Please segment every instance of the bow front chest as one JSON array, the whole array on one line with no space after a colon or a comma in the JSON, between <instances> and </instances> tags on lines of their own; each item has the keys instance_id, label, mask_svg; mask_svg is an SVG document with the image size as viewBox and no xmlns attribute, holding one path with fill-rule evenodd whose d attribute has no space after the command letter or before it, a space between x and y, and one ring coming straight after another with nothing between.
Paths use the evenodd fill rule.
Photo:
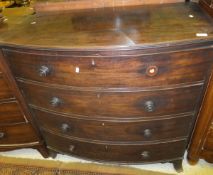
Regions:
<instances>
[{"instance_id":1,"label":"bow front chest","mask_svg":"<svg viewBox=\"0 0 213 175\"><path fill-rule=\"evenodd\" d=\"M49 150L94 160L111 162L126 163L173 162L176 168L180 168L181 161L190 139L193 127L197 117L205 90L208 83L212 68L213 52L212 46L213 29L212 20L195 2L158 5L142 6L123 8L108 8L104 10L85 10L62 14L52 14L37 16L23 17L21 24L9 24L16 27L16 32L13 27L5 29L5 35L2 40L2 47L3 59L7 64L12 73L21 92Z\"/></svg>"}]
</instances>

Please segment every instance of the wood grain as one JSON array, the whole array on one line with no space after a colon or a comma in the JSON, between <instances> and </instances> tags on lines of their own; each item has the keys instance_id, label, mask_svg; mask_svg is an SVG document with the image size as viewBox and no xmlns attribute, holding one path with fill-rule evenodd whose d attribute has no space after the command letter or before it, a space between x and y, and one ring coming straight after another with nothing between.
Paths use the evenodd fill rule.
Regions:
<instances>
[{"instance_id":1,"label":"wood grain","mask_svg":"<svg viewBox=\"0 0 213 175\"><path fill-rule=\"evenodd\" d=\"M50 86L40 86L35 84L21 83L20 82L19 86L23 91L28 104L38 107L58 112L84 116L91 118L118 118L122 119L127 118L147 118L156 116L160 117L164 115L169 115L182 113L187 112L193 112L196 108L202 92L202 86L194 86L190 87L158 91L124 92L114 92L78 91L66 90L54 88ZM151 100L154 104L154 110L150 112L146 108L146 102ZM59 99L60 102L55 106L50 102L55 98Z\"/></svg>"},{"instance_id":2,"label":"wood grain","mask_svg":"<svg viewBox=\"0 0 213 175\"><path fill-rule=\"evenodd\" d=\"M49 148L59 152L97 160L102 160L116 162L150 162L173 161L176 168L181 168L181 161L189 140L191 128L200 106L200 102L212 69L212 46L213 28L211 19L195 2L151 5L97 9L77 10L66 13L51 13L44 15L25 15L25 11L17 16L12 15L19 13L15 10L9 9L3 11L8 20L0 29L0 45L4 48L0 56L6 76L12 85L12 89L23 109L25 115L33 125L39 136L38 126ZM63 121L70 125L75 124L74 131L66 134L61 132L59 128ZM140 129L151 128L154 137L149 141L140 136ZM41 70L46 67L51 70L45 76L41 76ZM39 122L37 124L30 115L29 108ZM150 76L150 71L150 67L155 68L154 75ZM206 35L202 38L197 34ZM38 143L42 143L41 136Z\"/></svg>"},{"instance_id":3,"label":"wood grain","mask_svg":"<svg viewBox=\"0 0 213 175\"><path fill-rule=\"evenodd\" d=\"M145 121L141 120L137 120L133 121L129 120L125 121L110 121L98 120L80 119L72 118L72 116L63 116L51 113L49 113L37 110L33 110L36 119L41 128L43 128L59 134L77 138L81 138L90 140L113 141L120 142L131 141L133 142L142 141L146 142L162 140L168 140L176 138L186 138L191 128L191 123L193 116L191 115L182 115L176 117L178 118L158 119Z\"/></svg>"},{"instance_id":4,"label":"wood grain","mask_svg":"<svg viewBox=\"0 0 213 175\"><path fill-rule=\"evenodd\" d=\"M115 144L109 145L111 144L105 143L100 144L72 140L43 131L44 136L49 147L54 149L59 150L67 154L70 154L74 156L78 156L89 159L103 161L117 162L128 163L132 162L136 163L143 162L156 162L165 161L171 159L178 158L182 157L186 144L186 140L180 140L166 143L156 144L151 144L145 145L139 144L125 145ZM149 155L149 157L145 158L141 155L146 151ZM70 149L71 146L75 146L72 152Z\"/></svg>"},{"instance_id":5,"label":"wood grain","mask_svg":"<svg viewBox=\"0 0 213 175\"><path fill-rule=\"evenodd\" d=\"M180 43L188 45L199 43L203 43L205 47L207 42L212 42L213 33L212 32L213 29L212 22L208 15L204 13L197 3L192 2L188 3L167 4L161 4L149 6L140 6L120 8L108 8L104 10L100 9L83 10L78 10L74 12L42 16L30 15L25 10L11 9L4 10L4 14L8 20L0 29L0 43L8 46L17 45L30 48L34 47L42 49L52 48L55 49L77 49L81 51L91 49L113 50L117 49L121 50L128 49L130 50L138 47L146 49L153 48L179 46ZM198 33L205 33L209 36L199 37L196 35ZM194 18L189 17L190 13ZM21 10L22 14L19 14Z\"/></svg>"},{"instance_id":6,"label":"wood grain","mask_svg":"<svg viewBox=\"0 0 213 175\"><path fill-rule=\"evenodd\" d=\"M182 51L171 53L166 53L137 56L135 55L142 53L138 51L133 56L120 56L116 53L110 52L111 56L110 57L100 56L73 56L67 52L41 52L36 50L32 51L12 50L4 50L4 54L9 63L12 70L15 76L21 78L42 82L61 85L65 85L77 87L108 87L113 88L126 87L144 87L168 85L186 83L192 83L204 80L209 68L212 64L211 59L213 56L213 52L211 48L207 49L200 49L188 51ZM40 76L40 70L43 66L49 68L49 73L45 76ZM156 75L151 76L147 73L153 66L157 68ZM86 51L81 54L87 54Z\"/></svg>"}]
</instances>

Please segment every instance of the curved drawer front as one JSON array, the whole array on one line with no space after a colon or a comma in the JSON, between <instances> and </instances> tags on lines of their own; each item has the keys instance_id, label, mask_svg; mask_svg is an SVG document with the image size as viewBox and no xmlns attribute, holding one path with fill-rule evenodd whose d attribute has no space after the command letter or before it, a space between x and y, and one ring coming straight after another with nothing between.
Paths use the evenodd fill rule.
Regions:
<instances>
[{"instance_id":1,"label":"curved drawer front","mask_svg":"<svg viewBox=\"0 0 213 175\"><path fill-rule=\"evenodd\" d=\"M115 55L111 57L84 56L80 57L69 55L69 52L62 52L60 53L52 51L40 54L39 51L30 51L28 52L16 51L4 49L4 53L9 62L14 75L17 77L43 82L55 84L59 84L80 87L143 87L158 86L194 82L204 80L210 65L210 60L213 56L213 52L212 49L208 49L188 51L184 51L173 53L165 53L140 56L121 56Z\"/></svg>"},{"instance_id":2,"label":"curved drawer front","mask_svg":"<svg viewBox=\"0 0 213 175\"><path fill-rule=\"evenodd\" d=\"M19 102L14 101L12 102L6 102L0 103L0 126L2 125L13 124L18 123L25 122L25 119L18 103Z\"/></svg>"},{"instance_id":3,"label":"curved drawer front","mask_svg":"<svg viewBox=\"0 0 213 175\"><path fill-rule=\"evenodd\" d=\"M20 86L23 91L28 103L36 106L59 112L73 114L89 116L96 117L101 117L105 116L110 117L126 117L130 118L135 117L147 117L159 115L167 115L179 113L188 112L194 111L202 90L202 86L197 86L168 90L140 92L91 92L75 91L58 89L54 88L46 87L30 84L20 83Z\"/></svg>"},{"instance_id":4,"label":"curved drawer front","mask_svg":"<svg viewBox=\"0 0 213 175\"><path fill-rule=\"evenodd\" d=\"M24 144L26 143L37 142L38 139L36 135L34 130L33 130L32 126L31 126L27 124L20 124L16 125L12 125L4 126L0 126L0 147L2 146Z\"/></svg>"},{"instance_id":5,"label":"curved drawer front","mask_svg":"<svg viewBox=\"0 0 213 175\"><path fill-rule=\"evenodd\" d=\"M184 116L176 118L148 121L115 121L101 121L78 119L52 114L37 110L32 110L40 126L53 132L61 134L78 138L90 139L91 140L114 141L153 141L158 140L171 139L183 137L187 137L191 127L192 116Z\"/></svg>"},{"instance_id":6,"label":"curved drawer front","mask_svg":"<svg viewBox=\"0 0 213 175\"><path fill-rule=\"evenodd\" d=\"M10 89L9 88L9 87L6 82L3 78L3 77L0 76L0 100L5 99L12 98L13 96L13 95Z\"/></svg>"},{"instance_id":7,"label":"curved drawer front","mask_svg":"<svg viewBox=\"0 0 213 175\"><path fill-rule=\"evenodd\" d=\"M179 158L183 156L186 145L186 141L184 140L165 143L145 145L136 145L138 144L130 145L121 145L117 144L113 145L105 144L99 144L72 140L62 137L43 131L44 136L48 147L52 148L61 152L90 159L97 160L109 161L124 162L135 162L133 163L142 162L151 162L167 160L177 158Z\"/></svg>"}]
</instances>

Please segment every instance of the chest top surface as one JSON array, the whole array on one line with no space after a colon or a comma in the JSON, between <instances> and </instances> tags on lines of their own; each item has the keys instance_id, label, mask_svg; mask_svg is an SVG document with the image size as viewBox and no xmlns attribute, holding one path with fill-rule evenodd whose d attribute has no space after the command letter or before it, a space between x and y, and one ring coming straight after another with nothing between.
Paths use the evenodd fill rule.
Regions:
<instances>
[{"instance_id":1,"label":"chest top surface","mask_svg":"<svg viewBox=\"0 0 213 175\"><path fill-rule=\"evenodd\" d=\"M165 44L171 44L181 42L197 42L209 40L212 40L213 32L213 25L211 18L201 9L197 3L190 2L192 3L182 3L155 5L129 7L115 8L93 9L89 10L74 11L71 13L54 13L37 16L29 13L29 9L24 9L15 10L9 9L4 11L4 16L8 19L4 23L0 25L0 43L3 45L17 45L45 48L119 48L144 47L152 45Z\"/></svg>"}]
</instances>

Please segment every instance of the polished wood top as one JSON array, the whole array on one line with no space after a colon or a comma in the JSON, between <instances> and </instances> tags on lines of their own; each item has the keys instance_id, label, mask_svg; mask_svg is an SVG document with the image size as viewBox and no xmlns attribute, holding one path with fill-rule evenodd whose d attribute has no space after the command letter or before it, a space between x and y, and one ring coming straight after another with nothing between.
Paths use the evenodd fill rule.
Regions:
<instances>
[{"instance_id":1,"label":"polished wood top","mask_svg":"<svg viewBox=\"0 0 213 175\"><path fill-rule=\"evenodd\" d=\"M3 24L0 25L0 43L3 45L13 45L30 46L42 48L78 48L82 49L87 48L129 48L139 46L147 47L147 45L165 44L168 45L179 42L197 42L209 40L212 40L213 34L213 26L212 19L201 9L197 3L192 2L188 3L182 3L155 5L129 7L115 8L93 9L88 10L74 11L67 13L51 13L40 16L31 14L32 10L28 8L22 9L8 9L4 11L4 14L8 20Z\"/></svg>"}]
</instances>

